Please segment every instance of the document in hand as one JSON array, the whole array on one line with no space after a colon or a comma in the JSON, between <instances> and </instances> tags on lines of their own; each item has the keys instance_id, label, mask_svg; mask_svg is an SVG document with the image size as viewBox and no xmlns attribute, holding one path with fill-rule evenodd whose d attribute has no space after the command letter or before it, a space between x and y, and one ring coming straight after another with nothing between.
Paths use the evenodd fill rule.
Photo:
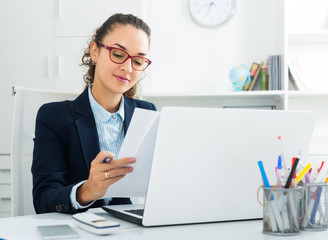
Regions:
<instances>
[{"instance_id":1,"label":"document in hand","mask_svg":"<svg viewBox=\"0 0 328 240\"><path fill-rule=\"evenodd\" d=\"M135 157L137 162L133 165L134 171L126 175L125 177L108 188L104 198L117 197L144 197L146 194L150 172L156 137L160 112L136 108L132 118L118 157L118 159L128 157Z\"/></svg>"}]
</instances>

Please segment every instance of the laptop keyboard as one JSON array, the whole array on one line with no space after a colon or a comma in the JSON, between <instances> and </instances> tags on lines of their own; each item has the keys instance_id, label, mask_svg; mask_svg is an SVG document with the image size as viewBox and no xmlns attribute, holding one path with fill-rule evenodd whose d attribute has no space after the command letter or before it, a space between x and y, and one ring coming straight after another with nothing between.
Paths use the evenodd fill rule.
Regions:
<instances>
[{"instance_id":1,"label":"laptop keyboard","mask_svg":"<svg viewBox=\"0 0 328 240\"><path fill-rule=\"evenodd\" d=\"M145 209L134 209L130 210L123 210L126 212L134 214L141 216L143 216L144 210Z\"/></svg>"}]
</instances>

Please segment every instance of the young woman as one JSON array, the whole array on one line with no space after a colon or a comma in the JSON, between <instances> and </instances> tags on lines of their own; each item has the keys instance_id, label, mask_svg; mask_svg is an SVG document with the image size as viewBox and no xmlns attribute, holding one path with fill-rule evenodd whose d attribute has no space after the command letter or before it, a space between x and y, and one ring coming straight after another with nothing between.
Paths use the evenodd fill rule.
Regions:
<instances>
[{"instance_id":1,"label":"young woman","mask_svg":"<svg viewBox=\"0 0 328 240\"><path fill-rule=\"evenodd\" d=\"M90 207L99 207L105 204L129 204L131 200L124 198L102 199L108 187L121 179L127 174L133 171L133 164L138 160L133 158L116 159L135 108L157 110L153 103L133 99L141 73L152 63L147 57L150 45L150 30L147 24L133 15L115 14L105 21L92 38L91 42L82 59L82 65L89 68L84 78L87 85L83 93L73 101L56 102L43 105L37 114L32 168L33 180L33 196L34 206L37 213L54 212L68 212L72 213L86 210Z\"/></svg>"}]
</instances>

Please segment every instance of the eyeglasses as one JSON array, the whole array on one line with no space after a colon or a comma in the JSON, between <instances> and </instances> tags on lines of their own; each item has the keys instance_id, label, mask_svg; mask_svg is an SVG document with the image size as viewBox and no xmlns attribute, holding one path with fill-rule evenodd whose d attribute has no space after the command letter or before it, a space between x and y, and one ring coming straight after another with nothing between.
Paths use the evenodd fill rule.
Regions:
<instances>
[{"instance_id":1,"label":"eyeglasses","mask_svg":"<svg viewBox=\"0 0 328 240\"><path fill-rule=\"evenodd\" d=\"M125 62L130 58L131 58L131 64L132 68L138 71L144 71L151 63L152 62L148 59L144 57L140 56L131 56L125 51L119 48L111 47L105 45L101 43L97 43L102 47L103 47L108 50L109 50L109 56L112 62L116 63L117 64L121 64Z\"/></svg>"}]
</instances>

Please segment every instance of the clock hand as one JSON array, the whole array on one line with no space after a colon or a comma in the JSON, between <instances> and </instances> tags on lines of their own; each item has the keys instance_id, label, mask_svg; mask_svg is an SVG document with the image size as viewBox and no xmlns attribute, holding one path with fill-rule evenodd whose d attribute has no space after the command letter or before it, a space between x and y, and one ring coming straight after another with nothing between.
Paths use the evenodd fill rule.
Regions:
<instances>
[{"instance_id":1,"label":"clock hand","mask_svg":"<svg viewBox=\"0 0 328 240\"><path fill-rule=\"evenodd\" d=\"M209 6L208 10L206 14L207 15L210 11L214 4L215 6L215 3L213 2L212 2L208 4Z\"/></svg>"},{"instance_id":2,"label":"clock hand","mask_svg":"<svg viewBox=\"0 0 328 240\"><path fill-rule=\"evenodd\" d=\"M208 6L212 4L212 2L210 2L210 3L202 5L203 7Z\"/></svg>"},{"instance_id":3,"label":"clock hand","mask_svg":"<svg viewBox=\"0 0 328 240\"><path fill-rule=\"evenodd\" d=\"M212 1L206 4L201 5L204 7L206 6L210 6L211 8L212 5L216 5L214 1Z\"/></svg>"}]
</instances>

